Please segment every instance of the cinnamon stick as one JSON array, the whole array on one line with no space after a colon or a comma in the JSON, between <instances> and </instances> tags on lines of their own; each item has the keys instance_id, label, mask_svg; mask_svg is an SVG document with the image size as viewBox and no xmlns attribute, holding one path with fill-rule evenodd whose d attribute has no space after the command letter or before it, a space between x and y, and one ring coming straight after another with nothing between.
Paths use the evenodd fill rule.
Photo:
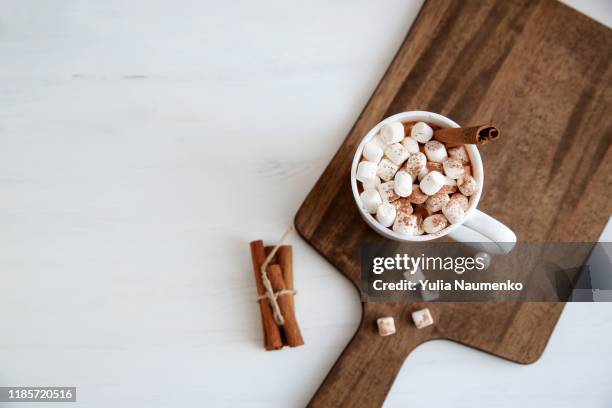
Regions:
<instances>
[{"instance_id":1,"label":"cinnamon stick","mask_svg":"<svg viewBox=\"0 0 612 408\"><path fill-rule=\"evenodd\" d=\"M271 246L267 245L263 248L265 248L265 253L266 257L273 251L274 247L275 246ZM270 262L270 264L273 264L278 263L277 258L278 250L277 253L272 258Z\"/></svg>"},{"instance_id":2,"label":"cinnamon stick","mask_svg":"<svg viewBox=\"0 0 612 408\"><path fill-rule=\"evenodd\" d=\"M283 344L280 330L275 321L269 302L265 299L258 301L260 310L262 322L262 326L264 337L264 346L266 350L274 350L282 348ZM263 284L260 270L266 258L265 250L262 240L250 242L251 254L258 296L265 296L265 289Z\"/></svg>"},{"instance_id":3,"label":"cinnamon stick","mask_svg":"<svg viewBox=\"0 0 612 408\"><path fill-rule=\"evenodd\" d=\"M276 255L278 262L277 262L281 268L284 280L286 285L289 290L294 290L294 282L292 262L292 247L289 245L282 245L278 250ZM291 309L295 311L294 295L291 294L286 295L290 304Z\"/></svg>"},{"instance_id":4,"label":"cinnamon stick","mask_svg":"<svg viewBox=\"0 0 612 408\"><path fill-rule=\"evenodd\" d=\"M295 312L293 304L289 298L293 295L281 295L276 298L284 320L283 330L288 346L293 347L303 345L304 343L300 330L295 317ZM288 288L283 278L283 273L279 264L272 264L268 266L267 271L272 287L275 293L284 290Z\"/></svg>"},{"instance_id":5,"label":"cinnamon stick","mask_svg":"<svg viewBox=\"0 0 612 408\"><path fill-rule=\"evenodd\" d=\"M467 144L483 144L498 138L500 135L500 131L492 124L483 125L463 128L447 128L435 130L433 137L435 140L446 143L449 146L457 146Z\"/></svg>"},{"instance_id":6,"label":"cinnamon stick","mask_svg":"<svg viewBox=\"0 0 612 408\"><path fill-rule=\"evenodd\" d=\"M287 288L293 290L294 288L294 283L292 263L292 247L289 245L282 245L278 250L276 255L277 257L278 263L282 270L284 280Z\"/></svg>"}]
</instances>

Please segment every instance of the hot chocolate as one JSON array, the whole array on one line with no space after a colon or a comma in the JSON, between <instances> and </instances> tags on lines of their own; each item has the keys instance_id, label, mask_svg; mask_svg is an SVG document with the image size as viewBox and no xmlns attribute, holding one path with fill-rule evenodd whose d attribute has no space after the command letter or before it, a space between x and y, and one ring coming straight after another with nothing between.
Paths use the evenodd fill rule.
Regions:
<instances>
[{"instance_id":1,"label":"hot chocolate","mask_svg":"<svg viewBox=\"0 0 612 408\"><path fill-rule=\"evenodd\" d=\"M450 225L462 222L468 207L469 197L476 193L479 185L472 176L469 155L464 147L436 140L434 134L439 127L423 122L391 122L382 126L379 132L364 146L362 159L357 168L356 179L360 182L361 204L366 211L373 215L381 225L399 233L409 235L440 234Z\"/></svg>"}]
</instances>

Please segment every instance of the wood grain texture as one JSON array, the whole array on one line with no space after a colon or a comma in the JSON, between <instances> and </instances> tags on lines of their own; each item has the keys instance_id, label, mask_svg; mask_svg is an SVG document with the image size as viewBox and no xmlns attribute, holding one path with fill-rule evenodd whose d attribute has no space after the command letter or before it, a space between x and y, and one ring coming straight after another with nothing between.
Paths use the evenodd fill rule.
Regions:
<instances>
[{"instance_id":1,"label":"wood grain texture","mask_svg":"<svg viewBox=\"0 0 612 408\"><path fill-rule=\"evenodd\" d=\"M592 241L597 239L612 209L606 196L612 189L612 120L609 114L612 107L611 30L555 1L440 1L426 2L387 72L347 137L298 212L295 221L299 234L357 286L360 278L359 253L361 242L381 240L361 219L354 204L349 184L350 165L355 149L366 132L383 118L402 111L423 110L438 112L462 124L493 122L504 132L504 138L481 149L485 167L485 190L479 208L511 227L521 241ZM435 327L416 332L410 322L410 312L423 306L415 303L364 303L360 328L312 400L312 406L381 405L406 356L419 344L430 339L445 338L521 363L531 363L541 355L564 305L560 303L461 303L429 304L436 321ZM375 318L393 315L398 326L397 335L382 339L375 333Z\"/></svg>"}]
</instances>

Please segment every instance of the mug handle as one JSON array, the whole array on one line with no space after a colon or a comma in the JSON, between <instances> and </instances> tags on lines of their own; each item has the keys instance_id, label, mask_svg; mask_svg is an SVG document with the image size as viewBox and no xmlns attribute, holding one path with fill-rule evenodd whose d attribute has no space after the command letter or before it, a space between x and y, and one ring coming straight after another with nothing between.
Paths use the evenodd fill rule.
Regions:
<instances>
[{"instance_id":1,"label":"mug handle","mask_svg":"<svg viewBox=\"0 0 612 408\"><path fill-rule=\"evenodd\" d=\"M502 223L478 209L473 209L464 222L447 235L457 241L467 243L489 253L496 254L507 254L512 250L517 240L515 233Z\"/></svg>"}]
</instances>

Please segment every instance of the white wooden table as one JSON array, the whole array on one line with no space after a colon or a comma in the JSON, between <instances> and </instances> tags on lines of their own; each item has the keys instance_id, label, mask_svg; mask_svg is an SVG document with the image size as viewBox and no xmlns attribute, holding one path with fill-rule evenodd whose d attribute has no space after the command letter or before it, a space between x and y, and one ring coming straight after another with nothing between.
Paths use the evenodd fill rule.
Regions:
<instances>
[{"instance_id":1,"label":"white wooden table","mask_svg":"<svg viewBox=\"0 0 612 408\"><path fill-rule=\"evenodd\" d=\"M35 385L77 385L79 406L97 407L260 406L303 406L308 401L359 324L359 297L349 283L299 238L294 235L298 317L307 343L305 347L269 353L262 351L260 325L247 242L260 237L271 242L279 237L362 109L404 37L421 1L314 1L310 2L262 1L44 1L4 0L0 9L0 269L0 386ZM419 347L406 362L387 400L387 406L474 407L487 400L487 407L608 407L612 398L612 304L569 304L542 358L535 365L521 366L446 341L432 342ZM610 1L575 2L576 7L609 25L612 21ZM433 384L446 384L444 394Z\"/></svg>"}]
</instances>

